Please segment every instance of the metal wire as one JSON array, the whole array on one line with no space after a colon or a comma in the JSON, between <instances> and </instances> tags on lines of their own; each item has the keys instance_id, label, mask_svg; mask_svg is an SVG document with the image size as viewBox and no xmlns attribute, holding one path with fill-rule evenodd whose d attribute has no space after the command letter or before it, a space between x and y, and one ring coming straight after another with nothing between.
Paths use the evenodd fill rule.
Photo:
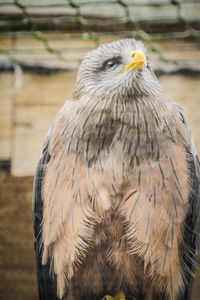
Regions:
<instances>
[{"instance_id":1,"label":"metal wire","mask_svg":"<svg viewBox=\"0 0 200 300\"><path fill-rule=\"evenodd\" d=\"M37 54L45 52L50 53L58 60L68 62L71 58L66 54L70 51L81 51L81 48L53 47L51 42L64 40L68 41L77 39L92 40L97 46L101 37L134 37L143 40L146 44L149 51L156 52L161 60L165 60L161 49L155 45L155 41L164 39L177 40L190 39L194 48L200 47L200 27L198 18L190 18L183 11L184 5L198 5L198 0L141 0L113 0L107 1L85 0L60 0L59 2L55 0L29 1L31 0L16 0L12 1L0 1L0 54L6 57L7 61L23 64L29 63L19 59L19 54ZM7 37L11 37L13 41L20 37L30 37L42 43L43 47L39 49L28 48L24 49L16 48L13 42L13 48L8 48L1 45L1 41ZM163 8L172 12L172 16L168 17L164 16L158 17L154 20L151 15L142 14L152 8L156 11ZM53 34L53 30L64 30L64 32ZM90 49L83 48L83 52ZM45 31L50 30L50 34ZM67 9L66 14L64 9Z\"/></svg>"}]
</instances>

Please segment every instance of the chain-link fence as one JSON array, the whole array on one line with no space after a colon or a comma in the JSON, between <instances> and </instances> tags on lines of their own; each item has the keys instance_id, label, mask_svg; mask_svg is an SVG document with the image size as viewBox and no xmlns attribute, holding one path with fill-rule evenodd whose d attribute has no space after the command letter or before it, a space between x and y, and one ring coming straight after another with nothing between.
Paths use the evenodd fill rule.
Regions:
<instances>
[{"instance_id":1,"label":"chain-link fence","mask_svg":"<svg viewBox=\"0 0 200 300\"><path fill-rule=\"evenodd\" d=\"M0 59L1 69L12 68L13 63L17 63L25 67L23 68L44 66L48 67L47 61L54 61L53 65L49 65L54 68L75 69L85 53L103 41L103 42L125 37L134 37L144 41L149 51L156 53L157 59L165 63L173 65L177 65L177 59L174 60L166 57L162 46L161 48L158 41L174 40L174 44L170 47L181 48L198 49L200 45L200 19L199 17L200 5L199 1L191 0L111 0L106 1L102 0L98 1L94 0L37 0L33 1L29 0L0 1ZM191 57L192 67L182 66L182 69L197 71L198 62ZM28 41L26 47L20 42L23 38ZM177 41L184 41L184 43L177 44ZM181 61L178 68L180 71ZM86 42L80 44L81 40ZM6 38L9 42L5 42Z\"/></svg>"}]
</instances>

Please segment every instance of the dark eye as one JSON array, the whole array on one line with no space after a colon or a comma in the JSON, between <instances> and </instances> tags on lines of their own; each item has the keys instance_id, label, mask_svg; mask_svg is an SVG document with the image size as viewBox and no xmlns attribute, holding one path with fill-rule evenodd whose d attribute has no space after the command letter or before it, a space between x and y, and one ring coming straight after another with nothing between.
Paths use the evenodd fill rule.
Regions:
<instances>
[{"instance_id":1,"label":"dark eye","mask_svg":"<svg viewBox=\"0 0 200 300\"><path fill-rule=\"evenodd\" d=\"M109 69L113 67L117 64L117 61L114 59L111 59L107 60L104 64L104 69L108 70Z\"/></svg>"}]
</instances>

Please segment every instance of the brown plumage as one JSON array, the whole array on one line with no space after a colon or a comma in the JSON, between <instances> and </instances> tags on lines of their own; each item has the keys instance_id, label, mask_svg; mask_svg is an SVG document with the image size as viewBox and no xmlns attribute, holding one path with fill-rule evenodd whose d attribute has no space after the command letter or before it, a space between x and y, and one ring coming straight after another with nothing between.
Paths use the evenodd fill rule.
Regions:
<instances>
[{"instance_id":1,"label":"brown plumage","mask_svg":"<svg viewBox=\"0 0 200 300\"><path fill-rule=\"evenodd\" d=\"M199 167L189 130L181 109L175 104L166 100L162 94L160 86L151 69L147 53L142 43L132 39L128 39L104 45L88 54L79 68L76 87L72 100L67 101L58 115L47 136L35 181L35 218L36 252L38 260L38 274L40 299L52 299L61 298L77 300L99 300L107 294L115 295L120 290L129 298L134 296L138 299L166 299L170 300L189 299L198 245L199 215ZM36 248L41 237L41 252ZM141 59L141 51L146 54Z\"/></svg>"}]
</instances>

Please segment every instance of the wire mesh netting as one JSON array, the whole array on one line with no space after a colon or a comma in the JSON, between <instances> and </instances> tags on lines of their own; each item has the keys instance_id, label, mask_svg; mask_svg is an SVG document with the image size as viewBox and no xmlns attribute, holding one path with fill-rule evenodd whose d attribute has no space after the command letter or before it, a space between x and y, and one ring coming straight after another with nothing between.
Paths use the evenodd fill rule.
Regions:
<instances>
[{"instance_id":1,"label":"wire mesh netting","mask_svg":"<svg viewBox=\"0 0 200 300\"><path fill-rule=\"evenodd\" d=\"M37 0L33 1L29 0L0 1L0 58L1 68L9 68L13 63L17 63L23 66L34 66L36 65L62 68L75 69L85 53L98 45L99 43L125 37L133 37L144 41L149 51L154 52L157 61L161 61L168 64L167 71L169 71L169 62L172 69L187 69L197 70L199 57L191 57L190 66L182 64L183 58L178 61L169 56L165 55L165 51L169 45L160 46L158 41L164 41L169 40L175 44L169 46L175 49L192 50L199 49L200 41L200 19L199 17L200 5L199 1L191 0L114 0L109 1L81 0Z\"/></svg>"}]
</instances>

